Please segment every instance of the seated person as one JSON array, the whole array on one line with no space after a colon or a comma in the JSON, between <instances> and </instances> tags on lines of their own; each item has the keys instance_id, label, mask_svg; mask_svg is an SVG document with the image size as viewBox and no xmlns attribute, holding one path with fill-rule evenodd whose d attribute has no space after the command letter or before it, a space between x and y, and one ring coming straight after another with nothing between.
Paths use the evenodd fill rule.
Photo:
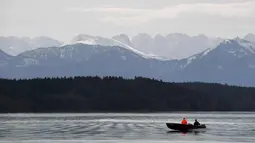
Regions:
<instances>
[{"instance_id":1,"label":"seated person","mask_svg":"<svg viewBox=\"0 0 255 143\"><path fill-rule=\"evenodd\" d=\"M194 126L199 126L201 124L196 120L198 119L195 119Z\"/></svg>"},{"instance_id":2,"label":"seated person","mask_svg":"<svg viewBox=\"0 0 255 143\"><path fill-rule=\"evenodd\" d=\"M184 118L183 117L182 124L186 125L187 124L187 120Z\"/></svg>"}]
</instances>

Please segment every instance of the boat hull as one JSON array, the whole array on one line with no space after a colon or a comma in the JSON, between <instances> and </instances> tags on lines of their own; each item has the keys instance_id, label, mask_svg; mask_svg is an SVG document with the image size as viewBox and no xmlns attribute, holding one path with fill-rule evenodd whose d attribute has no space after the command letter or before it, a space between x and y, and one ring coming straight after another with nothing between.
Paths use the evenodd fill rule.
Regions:
<instances>
[{"instance_id":1,"label":"boat hull","mask_svg":"<svg viewBox=\"0 0 255 143\"><path fill-rule=\"evenodd\" d=\"M185 125L176 123L166 123L167 127L170 129L180 131L186 132L196 129L202 129L206 128L206 125L203 124L198 126L193 126L195 125L189 124Z\"/></svg>"}]
</instances>

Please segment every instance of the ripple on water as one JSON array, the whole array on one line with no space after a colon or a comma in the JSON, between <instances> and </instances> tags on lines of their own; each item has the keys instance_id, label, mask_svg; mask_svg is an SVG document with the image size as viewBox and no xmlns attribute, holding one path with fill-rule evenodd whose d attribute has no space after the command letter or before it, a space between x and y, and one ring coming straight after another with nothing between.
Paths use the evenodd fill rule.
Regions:
<instances>
[{"instance_id":1,"label":"ripple on water","mask_svg":"<svg viewBox=\"0 0 255 143\"><path fill-rule=\"evenodd\" d=\"M100 143L105 142L143 142L167 142L171 141L178 142L176 141L189 142L209 142L213 141L218 142L255 142L255 127L254 123L255 115L237 114L234 115L229 113L223 114L217 114L214 116L206 113L196 114L188 113L190 114L144 114L140 115L136 114L117 114L96 114L96 117L92 114L82 114L85 116L73 114L60 114L44 114L43 116L23 114L24 116L20 115L16 116L0 115L0 142L4 142L10 140L15 142L24 140L24 142L48 142L46 141L55 142L96 142ZM191 121L199 116L200 123L206 123L208 128L205 131L196 133L189 133L185 134L178 132L168 132L170 131L165 124L167 122L179 122L184 115Z\"/></svg>"}]
</instances>

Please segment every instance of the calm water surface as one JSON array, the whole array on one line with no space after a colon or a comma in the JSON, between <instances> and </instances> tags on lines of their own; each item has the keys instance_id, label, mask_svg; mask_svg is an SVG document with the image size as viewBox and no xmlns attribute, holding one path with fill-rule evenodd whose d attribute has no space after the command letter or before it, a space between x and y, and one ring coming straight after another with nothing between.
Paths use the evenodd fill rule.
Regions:
<instances>
[{"instance_id":1,"label":"calm water surface","mask_svg":"<svg viewBox=\"0 0 255 143\"><path fill-rule=\"evenodd\" d=\"M185 143L197 142L202 143L207 142L212 143L229 142L251 142L255 143L255 112L245 113L225 113L218 113L214 112L212 113L175 113L153 114L0 114L0 143L15 142L56 143L78 143L82 142L91 143L154 143L174 142ZM201 131L196 133L186 133L174 132L167 128L165 124L167 122L174 122L179 123L183 117L187 117L189 121L193 123L194 119L198 118L200 122L207 125L207 129Z\"/></svg>"}]
</instances>

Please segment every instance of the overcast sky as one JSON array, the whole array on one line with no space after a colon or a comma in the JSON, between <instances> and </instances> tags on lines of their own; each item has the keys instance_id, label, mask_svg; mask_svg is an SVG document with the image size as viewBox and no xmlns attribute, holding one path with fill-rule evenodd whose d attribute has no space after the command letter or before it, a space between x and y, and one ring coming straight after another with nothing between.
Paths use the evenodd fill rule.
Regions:
<instances>
[{"instance_id":1,"label":"overcast sky","mask_svg":"<svg viewBox=\"0 0 255 143\"><path fill-rule=\"evenodd\" d=\"M210 36L230 37L243 36L248 33L255 33L255 0L0 0L0 36L27 36L31 37L38 36L49 36L64 41L70 40L74 36L81 33L90 35L111 37L117 34L125 33L131 37L138 33L147 33L154 36L158 33L164 35L170 33L184 33L190 35L204 34Z\"/></svg>"}]
</instances>

